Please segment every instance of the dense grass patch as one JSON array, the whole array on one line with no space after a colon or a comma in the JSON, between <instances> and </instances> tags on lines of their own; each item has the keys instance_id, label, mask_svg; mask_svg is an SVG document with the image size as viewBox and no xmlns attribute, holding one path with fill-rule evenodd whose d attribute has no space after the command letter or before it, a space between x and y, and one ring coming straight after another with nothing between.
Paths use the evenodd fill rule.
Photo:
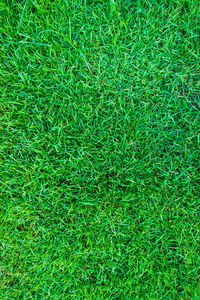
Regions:
<instances>
[{"instance_id":1,"label":"dense grass patch","mask_svg":"<svg viewBox=\"0 0 200 300\"><path fill-rule=\"evenodd\" d=\"M1 63L0 86L0 218L1 222L0 241L0 299L200 299L200 252L199 247L200 185L200 118L200 5L198 0L89 1L45 0L10 1L0 0L0 59Z\"/></svg>"}]
</instances>

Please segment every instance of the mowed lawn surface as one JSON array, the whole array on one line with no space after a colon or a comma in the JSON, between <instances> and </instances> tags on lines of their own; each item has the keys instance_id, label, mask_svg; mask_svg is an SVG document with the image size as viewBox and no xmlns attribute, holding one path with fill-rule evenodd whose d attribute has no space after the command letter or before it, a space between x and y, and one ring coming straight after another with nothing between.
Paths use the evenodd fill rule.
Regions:
<instances>
[{"instance_id":1,"label":"mowed lawn surface","mask_svg":"<svg viewBox=\"0 0 200 300\"><path fill-rule=\"evenodd\" d=\"M28 1L0 0L0 7L0 176L0 299L200 299L200 165L200 95L200 4L198 0L93 1L41 0Z\"/></svg>"}]
</instances>

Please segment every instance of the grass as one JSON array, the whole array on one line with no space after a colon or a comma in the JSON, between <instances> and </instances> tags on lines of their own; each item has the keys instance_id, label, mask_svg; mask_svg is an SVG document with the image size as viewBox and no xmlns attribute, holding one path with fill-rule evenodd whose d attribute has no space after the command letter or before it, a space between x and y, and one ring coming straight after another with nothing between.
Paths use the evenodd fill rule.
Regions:
<instances>
[{"instance_id":1,"label":"grass","mask_svg":"<svg viewBox=\"0 0 200 300\"><path fill-rule=\"evenodd\" d=\"M0 59L1 63L0 84L0 221L0 299L200 299L200 293L200 221L200 177L199 173L200 143L200 5L198 0L165 0L121 1L81 0L77 1L57 0L10 1L0 0Z\"/></svg>"}]
</instances>

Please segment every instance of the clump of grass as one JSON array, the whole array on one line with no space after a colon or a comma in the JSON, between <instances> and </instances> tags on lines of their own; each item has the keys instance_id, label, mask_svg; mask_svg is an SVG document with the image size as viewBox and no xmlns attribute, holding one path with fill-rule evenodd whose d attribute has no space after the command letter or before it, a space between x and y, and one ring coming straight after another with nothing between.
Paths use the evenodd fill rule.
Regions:
<instances>
[{"instance_id":1,"label":"clump of grass","mask_svg":"<svg viewBox=\"0 0 200 300\"><path fill-rule=\"evenodd\" d=\"M0 294L2 299L64 299L68 298L85 299L200 299L199 272L199 195L200 124L199 120L200 50L200 10L199 1L113 1L49 1L8 1L2 0L0 4L0 56L1 60L0 145L0 199L1 229L0 233L1 251L0 269L1 285Z\"/></svg>"}]
</instances>

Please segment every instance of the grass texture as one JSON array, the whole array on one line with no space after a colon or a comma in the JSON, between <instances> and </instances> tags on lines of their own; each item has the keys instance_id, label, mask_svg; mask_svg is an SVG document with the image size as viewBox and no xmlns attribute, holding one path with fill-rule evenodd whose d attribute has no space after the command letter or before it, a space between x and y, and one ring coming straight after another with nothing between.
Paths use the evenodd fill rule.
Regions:
<instances>
[{"instance_id":1,"label":"grass texture","mask_svg":"<svg viewBox=\"0 0 200 300\"><path fill-rule=\"evenodd\" d=\"M0 159L0 299L200 299L200 169L199 165L200 159L200 5L199 0L142 0L128 1L82 0L78 1L56 0L0 1Z\"/></svg>"}]
</instances>

